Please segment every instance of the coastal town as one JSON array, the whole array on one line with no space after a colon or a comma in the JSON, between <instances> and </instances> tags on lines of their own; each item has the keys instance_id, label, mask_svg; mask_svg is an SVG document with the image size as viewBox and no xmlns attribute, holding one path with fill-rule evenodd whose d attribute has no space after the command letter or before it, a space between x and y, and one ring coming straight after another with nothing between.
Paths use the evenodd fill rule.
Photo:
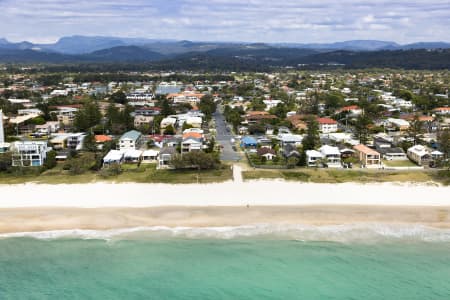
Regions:
<instances>
[{"instance_id":1,"label":"coastal town","mask_svg":"<svg viewBox=\"0 0 450 300\"><path fill-rule=\"evenodd\" d=\"M11 69L5 65L0 73L0 178L60 175L75 176L88 173L104 178L113 178L125 172L150 172L153 177L163 174L161 183L171 174L195 173L199 182L199 173L212 172L219 175L218 181L232 178L230 168L237 165L244 169L244 178L259 179L267 176L275 178L285 170L309 177L307 170L332 170L337 182L355 171L366 172L374 178L391 170L408 174L427 174L439 172L440 177L448 177L450 146L450 109L449 90L450 74L446 71L343 71L310 71L286 70L270 73L123 72L111 73L93 73L47 72L32 66Z\"/></svg>"}]
</instances>

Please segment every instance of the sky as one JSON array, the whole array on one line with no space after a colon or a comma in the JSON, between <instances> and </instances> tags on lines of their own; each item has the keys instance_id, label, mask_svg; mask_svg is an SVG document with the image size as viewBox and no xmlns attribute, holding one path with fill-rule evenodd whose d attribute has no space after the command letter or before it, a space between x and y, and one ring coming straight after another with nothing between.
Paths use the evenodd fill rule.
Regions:
<instances>
[{"instance_id":1,"label":"sky","mask_svg":"<svg viewBox=\"0 0 450 300\"><path fill-rule=\"evenodd\" d=\"M124 1L102 0L38 0L0 0L0 36L15 42L26 40L37 43L55 42L59 37L75 35L133 37L203 41L287 42L307 43L322 42L331 42L360 39L373 39L403 43L423 41L450 41L450 0L280 0L132 0Z\"/></svg>"}]
</instances>

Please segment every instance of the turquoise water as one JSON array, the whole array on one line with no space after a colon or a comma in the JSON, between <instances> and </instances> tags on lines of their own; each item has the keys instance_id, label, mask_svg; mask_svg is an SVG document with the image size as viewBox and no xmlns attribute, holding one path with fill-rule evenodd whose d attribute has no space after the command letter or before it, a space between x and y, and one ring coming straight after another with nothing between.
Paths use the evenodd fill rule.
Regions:
<instances>
[{"instance_id":1,"label":"turquoise water","mask_svg":"<svg viewBox=\"0 0 450 300\"><path fill-rule=\"evenodd\" d=\"M112 239L87 239L68 237L48 239L39 239L27 237L0 238L0 299L409 299L450 299L450 241L429 242L422 239L400 238L379 239L375 242L349 241L344 242L328 241L305 241L275 235L225 238L199 236L195 237L143 233Z\"/></svg>"}]
</instances>

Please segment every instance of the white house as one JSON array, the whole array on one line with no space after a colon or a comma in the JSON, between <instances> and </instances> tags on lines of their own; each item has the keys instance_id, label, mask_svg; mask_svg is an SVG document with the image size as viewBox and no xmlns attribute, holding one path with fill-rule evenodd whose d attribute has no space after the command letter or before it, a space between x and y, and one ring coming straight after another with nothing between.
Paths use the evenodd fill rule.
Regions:
<instances>
[{"instance_id":1,"label":"white house","mask_svg":"<svg viewBox=\"0 0 450 300\"><path fill-rule=\"evenodd\" d=\"M107 154L103 159L103 165L119 164L123 161L124 157L124 152L117 150L110 150Z\"/></svg>"},{"instance_id":2,"label":"white house","mask_svg":"<svg viewBox=\"0 0 450 300\"><path fill-rule=\"evenodd\" d=\"M145 164L151 163L155 163L158 161L159 151L151 149L149 150L147 150L142 153L142 160L141 162Z\"/></svg>"},{"instance_id":3,"label":"white house","mask_svg":"<svg viewBox=\"0 0 450 300\"><path fill-rule=\"evenodd\" d=\"M124 154L124 161L127 163L139 163L141 159L143 151L134 149L128 149Z\"/></svg>"},{"instance_id":4,"label":"white house","mask_svg":"<svg viewBox=\"0 0 450 300\"><path fill-rule=\"evenodd\" d=\"M264 110L268 111L273 108L274 108L279 104L283 102L280 100L263 100L263 103L266 105L266 109Z\"/></svg>"},{"instance_id":5,"label":"white house","mask_svg":"<svg viewBox=\"0 0 450 300\"><path fill-rule=\"evenodd\" d=\"M3 124L3 113L1 109L0 111L0 153L4 153L5 152L9 149L10 145L10 144L5 142L5 138Z\"/></svg>"},{"instance_id":6,"label":"white house","mask_svg":"<svg viewBox=\"0 0 450 300\"><path fill-rule=\"evenodd\" d=\"M319 130L323 133L333 133L338 131L338 122L330 118L318 118L317 121L319 125Z\"/></svg>"},{"instance_id":7,"label":"white house","mask_svg":"<svg viewBox=\"0 0 450 300\"><path fill-rule=\"evenodd\" d=\"M70 149L76 150L78 151L83 149L83 145L86 134L84 133L72 133L74 134L70 134L67 139L67 148Z\"/></svg>"},{"instance_id":8,"label":"white house","mask_svg":"<svg viewBox=\"0 0 450 300\"><path fill-rule=\"evenodd\" d=\"M412 147L410 147L407 151L407 155L409 159L416 163L418 165L423 166L428 164L431 160L432 159L430 151L424 146L420 145L416 145Z\"/></svg>"},{"instance_id":9,"label":"white house","mask_svg":"<svg viewBox=\"0 0 450 300\"><path fill-rule=\"evenodd\" d=\"M138 131L134 130L131 130L122 135L120 139L118 144L119 150L139 149L143 143L143 138L142 134Z\"/></svg>"},{"instance_id":10,"label":"white house","mask_svg":"<svg viewBox=\"0 0 450 300\"><path fill-rule=\"evenodd\" d=\"M307 166L309 167L313 167L317 166L318 162L324 158L321 152L319 152L315 150L307 150L306 152L307 162Z\"/></svg>"},{"instance_id":11,"label":"white house","mask_svg":"<svg viewBox=\"0 0 450 300\"><path fill-rule=\"evenodd\" d=\"M341 162L341 153L338 147L328 146L330 145L325 145L319 148L319 149L324 159L325 157L328 167L333 168L340 168L342 167Z\"/></svg>"},{"instance_id":12,"label":"white house","mask_svg":"<svg viewBox=\"0 0 450 300\"><path fill-rule=\"evenodd\" d=\"M47 142L35 141L37 142L27 141L21 141L13 143L13 147L12 164L14 166L26 167L31 166L42 166L46 158L47 153L49 150L47 146Z\"/></svg>"}]
</instances>

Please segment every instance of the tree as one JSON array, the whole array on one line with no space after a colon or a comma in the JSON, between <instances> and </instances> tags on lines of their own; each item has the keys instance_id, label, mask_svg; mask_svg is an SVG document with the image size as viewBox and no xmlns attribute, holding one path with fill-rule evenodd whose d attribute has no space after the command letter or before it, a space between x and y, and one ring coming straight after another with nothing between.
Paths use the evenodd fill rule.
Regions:
<instances>
[{"instance_id":1,"label":"tree","mask_svg":"<svg viewBox=\"0 0 450 300\"><path fill-rule=\"evenodd\" d=\"M319 126L317 120L313 117L309 117L306 122L307 124L307 132L305 137L302 142L303 147L303 151L310 150L317 148L320 144Z\"/></svg>"},{"instance_id":2,"label":"tree","mask_svg":"<svg viewBox=\"0 0 450 300\"><path fill-rule=\"evenodd\" d=\"M93 102L88 102L76 113L74 121L74 126L77 130L82 131L86 131L92 127L93 127L99 124L101 119L101 114L99 108L97 104Z\"/></svg>"},{"instance_id":3,"label":"tree","mask_svg":"<svg viewBox=\"0 0 450 300\"><path fill-rule=\"evenodd\" d=\"M295 166L299 163L299 159L295 157L291 157L287 159L287 163L286 164L287 168L292 169L290 168L295 168Z\"/></svg>"},{"instance_id":4,"label":"tree","mask_svg":"<svg viewBox=\"0 0 450 300\"><path fill-rule=\"evenodd\" d=\"M166 99L165 98L162 102L161 113L162 116L166 117L170 115L175 114L175 111L171 106L168 100Z\"/></svg>"},{"instance_id":5,"label":"tree","mask_svg":"<svg viewBox=\"0 0 450 300\"><path fill-rule=\"evenodd\" d=\"M183 154L178 154L173 157L171 161L171 165L176 169L191 169L206 170L217 169L220 165L220 161L218 157L212 153L207 153L201 151L197 152L191 152Z\"/></svg>"},{"instance_id":6,"label":"tree","mask_svg":"<svg viewBox=\"0 0 450 300\"><path fill-rule=\"evenodd\" d=\"M50 169L54 168L57 164L56 157L56 151L52 150L47 153L46 160L44 162L44 166L46 169Z\"/></svg>"},{"instance_id":7,"label":"tree","mask_svg":"<svg viewBox=\"0 0 450 300\"><path fill-rule=\"evenodd\" d=\"M114 103L125 104L127 102L127 98L125 93L122 91L117 91L119 92L113 93L110 97L110 101L112 101Z\"/></svg>"},{"instance_id":8,"label":"tree","mask_svg":"<svg viewBox=\"0 0 450 300\"><path fill-rule=\"evenodd\" d=\"M207 121L211 120L212 115L216 110L216 104L213 99L211 95L206 95L201 98L198 108L199 106L200 111L205 114L205 118Z\"/></svg>"},{"instance_id":9,"label":"tree","mask_svg":"<svg viewBox=\"0 0 450 300\"><path fill-rule=\"evenodd\" d=\"M448 129L446 129L439 132L437 137L438 139L439 147L440 151L444 153L444 157L445 159L449 159L450 157L450 130Z\"/></svg>"},{"instance_id":10,"label":"tree","mask_svg":"<svg viewBox=\"0 0 450 300\"><path fill-rule=\"evenodd\" d=\"M355 130L356 136L361 144L366 144L368 139L369 131L369 126L371 122L369 118L363 113L357 117L355 125Z\"/></svg>"},{"instance_id":11,"label":"tree","mask_svg":"<svg viewBox=\"0 0 450 300\"><path fill-rule=\"evenodd\" d=\"M90 132L89 132L83 141L83 148L87 151L91 152L95 152L98 150L97 145L95 139L95 135Z\"/></svg>"},{"instance_id":12,"label":"tree","mask_svg":"<svg viewBox=\"0 0 450 300\"><path fill-rule=\"evenodd\" d=\"M419 120L419 119L418 115L415 115L413 121L410 122L410 125L407 132L407 136L411 139L412 139L414 145L418 144L422 141L423 135L423 122Z\"/></svg>"},{"instance_id":13,"label":"tree","mask_svg":"<svg viewBox=\"0 0 450 300\"><path fill-rule=\"evenodd\" d=\"M175 130L173 126L172 125L168 125L164 130L164 134L167 135L173 135L175 134Z\"/></svg>"}]
</instances>

